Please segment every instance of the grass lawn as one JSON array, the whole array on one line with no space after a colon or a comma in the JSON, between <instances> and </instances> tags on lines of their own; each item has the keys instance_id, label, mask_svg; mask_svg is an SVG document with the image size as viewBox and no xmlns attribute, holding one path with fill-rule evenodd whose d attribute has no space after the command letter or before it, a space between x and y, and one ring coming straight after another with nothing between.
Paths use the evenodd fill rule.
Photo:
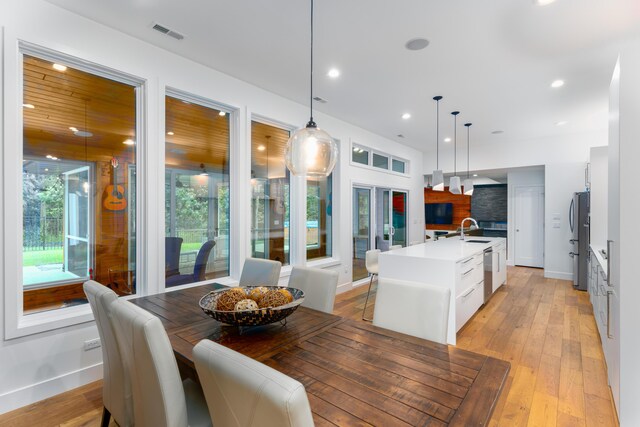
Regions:
<instances>
[{"instance_id":1,"label":"grass lawn","mask_svg":"<svg viewBox=\"0 0 640 427\"><path fill-rule=\"evenodd\" d=\"M23 266L35 266L51 264L59 264L63 263L63 251L62 247L57 249L38 250L28 251L23 251Z\"/></svg>"}]
</instances>

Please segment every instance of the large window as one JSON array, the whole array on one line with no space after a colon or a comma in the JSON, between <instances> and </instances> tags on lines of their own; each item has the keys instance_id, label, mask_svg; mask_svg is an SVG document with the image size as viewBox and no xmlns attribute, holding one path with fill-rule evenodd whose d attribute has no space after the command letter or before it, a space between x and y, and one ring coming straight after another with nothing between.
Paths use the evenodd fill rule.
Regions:
<instances>
[{"instance_id":1,"label":"large window","mask_svg":"<svg viewBox=\"0 0 640 427\"><path fill-rule=\"evenodd\" d=\"M289 246L290 214L289 203L290 187L289 172L284 163L284 152L290 131L252 120L251 166L251 257L262 258L280 261L284 265L289 264Z\"/></svg>"},{"instance_id":2,"label":"large window","mask_svg":"<svg viewBox=\"0 0 640 427\"><path fill-rule=\"evenodd\" d=\"M196 102L190 98L176 95L166 97L165 206L165 282L168 287L229 275L229 163L230 135L229 114L201 101Z\"/></svg>"},{"instance_id":3,"label":"large window","mask_svg":"<svg viewBox=\"0 0 640 427\"><path fill-rule=\"evenodd\" d=\"M22 166L23 264L24 312L28 313L86 303L81 283L90 278L109 286L121 295L136 293L135 219L136 111L136 86L29 55L23 55L23 157Z\"/></svg>"},{"instance_id":4,"label":"large window","mask_svg":"<svg viewBox=\"0 0 640 427\"><path fill-rule=\"evenodd\" d=\"M307 200L306 240L307 256L308 260L332 256L332 174L328 178L307 179Z\"/></svg>"}]
</instances>

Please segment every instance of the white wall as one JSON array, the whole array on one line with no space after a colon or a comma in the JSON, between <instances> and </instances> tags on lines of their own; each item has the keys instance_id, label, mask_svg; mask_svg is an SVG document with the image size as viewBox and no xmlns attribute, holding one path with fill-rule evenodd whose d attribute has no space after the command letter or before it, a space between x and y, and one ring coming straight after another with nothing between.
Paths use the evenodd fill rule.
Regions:
<instances>
[{"instance_id":1,"label":"white wall","mask_svg":"<svg viewBox=\"0 0 640 427\"><path fill-rule=\"evenodd\" d=\"M508 213L507 222L508 228L507 265L514 265L515 224L515 188L523 186L544 186L544 169L541 165L537 167L520 168L508 172L507 177L508 201Z\"/></svg>"},{"instance_id":2,"label":"white wall","mask_svg":"<svg viewBox=\"0 0 640 427\"><path fill-rule=\"evenodd\" d=\"M608 146L602 147L592 147L590 153L591 174L590 225L590 244L602 248L606 247L607 234L608 214Z\"/></svg>"},{"instance_id":3,"label":"white wall","mask_svg":"<svg viewBox=\"0 0 640 427\"><path fill-rule=\"evenodd\" d=\"M619 157L620 203L619 213L620 241L613 244L619 246L620 268L619 291L620 309L620 426L640 426L640 409L638 405L638 396L640 396L640 369L638 363L640 359L640 341L637 336L640 323L640 311L637 306L640 299L640 290L638 274L638 258L640 254L640 230L637 219L640 208L640 200L637 182L640 151L640 39L626 45L620 56L620 116Z\"/></svg>"},{"instance_id":4,"label":"white wall","mask_svg":"<svg viewBox=\"0 0 640 427\"><path fill-rule=\"evenodd\" d=\"M573 279L573 262L569 254L573 248L570 242L572 235L570 231L568 213L573 193L585 190L585 172L586 162L581 161L577 162L550 163L545 166L545 263L545 277L569 280ZM552 223L559 223L559 227L555 228Z\"/></svg>"},{"instance_id":5,"label":"white wall","mask_svg":"<svg viewBox=\"0 0 640 427\"><path fill-rule=\"evenodd\" d=\"M18 38L146 79L147 83L147 120L146 129L148 150L144 155L150 165L162 165L164 146L163 90L166 85L223 103L236 111L235 115L240 124L238 144L231 151L241 159L248 159L249 135L248 119L255 114L293 125L303 125L308 119L306 107L105 27L39 0L0 2L0 26L3 30L2 108L8 103L16 108L2 110L2 145L4 157L21 132L15 119L20 102L17 98L17 89L10 84L18 81L18 68L6 65L15 62ZM349 287L351 279L351 183L355 181L409 190L409 241L421 239L424 234L422 156L418 151L318 112L315 120L334 137L341 141L341 150L334 203L338 208L334 223L338 239L334 243L334 257L339 259L330 266L340 272L340 283ZM83 341L97 337L97 330L91 322L10 340L6 340L4 311L0 319L2 337L0 344L0 413L59 393L100 377L102 373L100 350L82 351ZM163 226L163 183L161 167L150 167L147 173L148 191L145 197L150 208L144 215L149 228L147 243L148 288L152 293L163 268L163 256L157 248L162 248ZM410 160L411 176L405 177L349 166L349 144L351 140ZM231 275L237 277L241 264L249 249L249 216L241 214L248 211L250 180L249 167L242 163L234 173L236 195L245 193L247 198L231 196L239 238ZM0 307L4 308L7 272L19 268L19 247L6 248L4 243L0 249L3 282L0 297ZM7 192L4 181L0 181L3 192L0 202L6 207L6 200L16 198L15 189ZM3 209L0 218L3 224L17 211ZM0 228L0 239L7 242L7 230Z\"/></svg>"}]
</instances>

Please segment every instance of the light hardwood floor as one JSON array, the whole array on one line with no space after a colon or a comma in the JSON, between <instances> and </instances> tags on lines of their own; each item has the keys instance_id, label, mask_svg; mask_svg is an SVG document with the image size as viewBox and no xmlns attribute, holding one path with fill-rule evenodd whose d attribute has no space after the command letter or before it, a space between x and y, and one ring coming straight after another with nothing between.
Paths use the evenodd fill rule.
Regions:
<instances>
[{"instance_id":1,"label":"light hardwood floor","mask_svg":"<svg viewBox=\"0 0 640 427\"><path fill-rule=\"evenodd\" d=\"M597 330L587 293L573 290L571 282L544 278L541 270L518 267L509 269L507 286L501 287L458 334L458 347L493 356L511 362L512 366L508 380L491 420L490 426L617 426L607 383L604 360ZM99 426L101 410L101 382L99 381L15 411L0 416L0 426ZM368 286L362 286L336 297L335 314L360 320Z\"/></svg>"}]
</instances>

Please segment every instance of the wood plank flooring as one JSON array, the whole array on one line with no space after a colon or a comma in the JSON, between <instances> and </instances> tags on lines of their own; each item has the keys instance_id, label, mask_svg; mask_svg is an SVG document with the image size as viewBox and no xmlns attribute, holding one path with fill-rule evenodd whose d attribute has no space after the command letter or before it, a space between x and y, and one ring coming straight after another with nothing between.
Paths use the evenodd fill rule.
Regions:
<instances>
[{"instance_id":1,"label":"wood plank flooring","mask_svg":"<svg viewBox=\"0 0 640 427\"><path fill-rule=\"evenodd\" d=\"M508 270L508 285L501 287L458 334L458 347L510 361L512 366L506 386L493 415L490 426L618 426L606 379L604 359L595 322L587 293L572 290L571 282L544 278L542 270L517 267ZM101 380L68 392L0 416L0 426L99 426L101 411ZM368 286L362 286L336 297L335 314L360 320ZM367 315L372 315L373 306L371 300ZM371 298L375 300L375 282Z\"/></svg>"}]
</instances>

